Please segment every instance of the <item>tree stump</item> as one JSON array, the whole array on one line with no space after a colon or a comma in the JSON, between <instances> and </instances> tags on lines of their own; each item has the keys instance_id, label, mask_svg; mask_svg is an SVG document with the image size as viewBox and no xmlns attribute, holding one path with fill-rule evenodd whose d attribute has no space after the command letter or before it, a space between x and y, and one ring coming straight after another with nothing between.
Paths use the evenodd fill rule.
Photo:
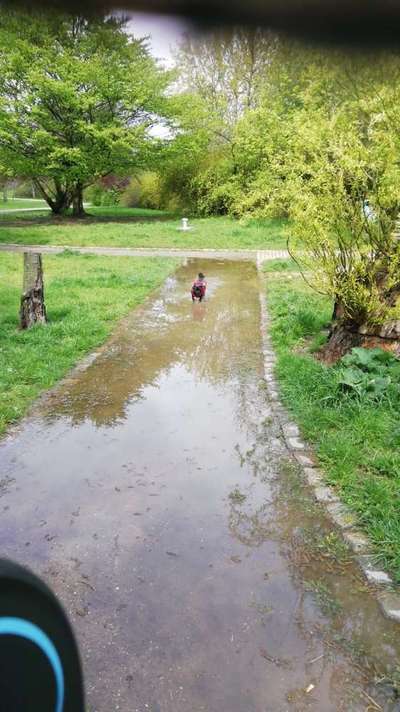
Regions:
<instances>
[{"instance_id":1,"label":"tree stump","mask_svg":"<svg viewBox=\"0 0 400 712\"><path fill-rule=\"evenodd\" d=\"M20 312L20 325L21 329L27 329L37 323L47 323L46 309L44 299L43 271L42 264L42 258L40 253L32 253L24 252L24 259L23 291L21 299Z\"/></svg>"}]
</instances>

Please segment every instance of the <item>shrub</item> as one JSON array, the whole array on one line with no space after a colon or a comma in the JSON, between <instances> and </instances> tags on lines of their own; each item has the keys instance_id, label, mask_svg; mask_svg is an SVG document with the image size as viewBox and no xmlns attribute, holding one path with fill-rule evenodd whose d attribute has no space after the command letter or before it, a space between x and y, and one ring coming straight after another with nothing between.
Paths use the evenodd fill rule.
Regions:
<instances>
[{"instance_id":1,"label":"shrub","mask_svg":"<svg viewBox=\"0 0 400 712\"><path fill-rule=\"evenodd\" d=\"M140 183L137 177L132 177L128 185L122 194L121 199L121 204L126 207L140 207Z\"/></svg>"},{"instance_id":2,"label":"shrub","mask_svg":"<svg viewBox=\"0 0 400 712\"><path fill-rule=\"evenodd\" d=\"M103 188L97 183L96 183L85 190L85 200L89 202L95 206L101 206L102 202Z\"/></svg>"},{"instance_id":3,"label":"shrub","mask_svg":"<svg viewBox=\"0 0 400 712\"><path fill-rule=\"evenodd\" d=\"M140 206L145 208L158 209L162 208L161 187L161 178L156 172L147 172L142 175L140 181Z\"/></svg>"},{"instance_id":4,"label":"shrub","mask_svg":"<svg viewBox=\"0 0 400 712\"><path fill-rule=\"evenodd\" d=\"M158 173L151 171L143 173L139 176L131 178L129 184L121 196L121 204L127 207L140 207L154 209L160 209L165 206L162 193L162 179Z\"/></svg>"},{"instance_id":5,"label":"shrub","mask_svg":"<svg viewBox=\"0 0 400 712\"><path fill-rule=\"evenodd\" d=\"M370 349L358 348L353 348L351 352L342 358L339 364L339 376L338 383L339 389L356 396L375 399L390 395L395 396L400 396L400 361L391 353L379 348Z\"/></svg>"},{"instance_id":6,"label":"shrub","mask_svg":"<svg viewBox=\"0 0 400 712\"><path fill-rule=\"evenodd\" d=\"M117 188L113 188L103 192L101 198L101 206L114 206L120 204L121 196L120 190Z\"/></svg>"}]
</instances>

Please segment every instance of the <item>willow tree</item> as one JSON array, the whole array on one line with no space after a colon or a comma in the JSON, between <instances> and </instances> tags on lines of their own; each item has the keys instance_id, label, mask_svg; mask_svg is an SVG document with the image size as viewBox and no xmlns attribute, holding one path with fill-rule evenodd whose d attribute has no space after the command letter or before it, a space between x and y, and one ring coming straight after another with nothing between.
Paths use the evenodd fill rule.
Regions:
<instances>
[{"instance_id":1,"label":"willow tree","mask_svg":"<svg viewBox=\"0 0 400 712\"><path fill-rule=\"evenodd\" d=\"M311 77L303 107L295 117L291 142L286 162L287 172L281 188L290 203L291 224L288 246L304 271L312 275L311 280L316 289L330 295L334 303L332 327L326 352L329 357L336 358L357 344L380 339L397 343L400 338L400 244L396 231L400 207L400 132L397 121L400 104L400 61L396 58L375 57L373 62L364 59L356 60L336 57L330 60Z\"/></svg>"},{"instance_id":2,"label":"willow tree","mask_svg":"<svg viewBox=\"0 0 400 712\"><path fill-rule=\"evenodd\" d=\"M166 109L165 90L170 80L169 74L160 69L150 54L145 42L127 35L124 19L112 17L91 17L50 13L37 15L3 10L0 14L0 151L2 162L11 167L15 174L32 178L38 190L54 213L63 213L72 203L74 215L83 215L83 190L94 181L111 173L125 175L146 165L155 141L149 131Z\"/></svg>"}]
</instances>

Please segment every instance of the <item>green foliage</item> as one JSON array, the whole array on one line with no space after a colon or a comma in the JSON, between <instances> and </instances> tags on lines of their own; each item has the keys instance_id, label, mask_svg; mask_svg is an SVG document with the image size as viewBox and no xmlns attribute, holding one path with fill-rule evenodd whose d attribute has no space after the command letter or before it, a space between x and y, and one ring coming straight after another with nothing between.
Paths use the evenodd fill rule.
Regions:
<instances>
[{"instance_id":1,"label":"green foliage","mask_svg":"<svg viewBox=\"0 0 400 712\"><path fill-rule=\"evenodd\" d=\"M396 364L399 365L399 362L392 353L379 348L368 349L356 347L348 354L342 358L341 363L347 367L353 367L368 373L375 373L380 372L383 367L393 368Z\"/></svg>"},{"instance_id":2,"label":"green foliage","mask_svg":"<svg viewBox=\"0 0 400 712\"><path fill-rule=\"evenodd\" d=\"M342 358L339 367L339 377L338 384L341 389L363 398L367 397L373 399L381 398L386 395L398 396L400 392L400 361L391 353L379 348L371 349L353 348L351 352Z\"/></svg>"},{"instance_id":3,"label":"green foliage","mask_svg":"<svg viewBox=\"0 0 400 712\"><path fill-rule=\"evenodd\" d=\"M395 119L400 105L400 64L397 57L354 58L335 53L329 55L316 50L305 50L309 65L300 67L300 81L295 93L297 100L286 117L276 109L268 115L272 145L268 152L268 140L258 147L254 157L259 159L259 168L250 186L252 196L257 195L253 190L262 184L269 212L275 204L279 210L285 205L291 220L290 247L305 270L313 273L313 286L334 298L340 308L340 320L349 327L365 326L378 331L380 326L389 320L397 318L400 289L400 245L394 235L400 204L400 168L397 160L400 136ZM250 125L244 133L249 135Z\"/></svg>"},{"instance_id":4,"label":"green foliage","mask_svg":"<svg viewBox=\"0 0 400 712\"><path fill-rule=\"evenodd\" d=\"M244 114L258 105L263 84L276 46L276 37L267 32L235 28L209 33L206 37L185 39L176 57L182 93L177 99L180 110L179 123L181 131L176 140L176 152L172 153L181 169L180 178L170 163L167 181L170 193L174 194L175 200L183 197L192 210L203 215L230 213L236 195L234 183L235 172L240 162L235 150L235 138L236 126Z\"/></svg>"},{"instance_id":5,"label":"green foliage","mask_svg":"<svg viewBox=\"0 0 400 712\"><path fill-rule=\"evenodd\" d=\"M113 188L106 190L102 193L101 201L101 205L107 207L114 206L118 206L120 202L121 196L121 191L117 188Z\"/></svg>"},{"instance_id":6,"label":"green foliage","mask_svg":"<svg viewBox=\"0 0 400 712\"><path fill-rule=\"evenodd\" d=\"M85 199L89 202L94 206L100 206L102 203L102 201L104 190L99 183L95 183L87 188L84 193Z\"/></svg>"},{"instance_id":7,"label":"green foliage","mask_svg":"<svg viewBox=\"0 0 400 712\"><path fill-rule=\"evenodd\" d=\"M139 206L144 208L157 210L166 207L163 192L163 186L161 176L156 172L147 171L139 174L130 180L129 184L120 197L121 204L128 207L132 207Z\"/></svg>"},{"instance_id":8,"label":"green foliage","mask_svg":"<svg viewBox=\"0 0 400 712\"><path fill-rule=\"evenodd\" d=\"M132 177L130 180L129 185L126 187L121 196L121 204L122 206L131 208L140 206L140 183L137 177Z\"/></svg>"},{"instance_id":9,"label":"green foliage","mask_svg":"<svg viewBox=\"0 0 400 712\"><path fill-rule=\"evenodd\" d=\"M158 209L162 208L161 189L161 182L157 173L151 172L143 173L140 179L140 205L145 208Z\"/></svg>"},{"instance_id":10,"label":"green foliage","mask_svg":"<svg viewBox=\"0 0 400 712\"><path fill-rule=\"evenodd\" d=\"M143 300L174 268L177 263L173 259L100 257L91 255L81 256L68 252L54 257L44 256L44 266L46 286L46 302L50 324L44 327L35 327L25 332L18 331L18 312L21 286L22 260L20 255L0 254L0 433L4 432L6 426L20 418L33 400L43 390L49 388L58 380L85 354L104 341L113 328L117 320Z\"/></svg>"},{"instance_id":11,"label":"green foliage","mask_svg":"<svg viewBox=\"0 0 400 712\"><path fill-rule=\"evenodd\" d=\"M234 198L234 192L229 181L232 171L232 159L219 158L217 155L213 157L213 163L207 167L204 166L193 180L191 185L197 211L202 215L224 215L229 214Z\"/></svg>"}]
</instances>

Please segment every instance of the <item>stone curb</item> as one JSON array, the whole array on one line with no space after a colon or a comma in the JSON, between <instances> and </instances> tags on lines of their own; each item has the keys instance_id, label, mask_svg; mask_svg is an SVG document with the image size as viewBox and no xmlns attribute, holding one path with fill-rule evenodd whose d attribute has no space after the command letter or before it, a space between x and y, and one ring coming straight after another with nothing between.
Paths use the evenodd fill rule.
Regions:
<instances>
[{"instance_id":1,"label":"stone curb","mask_svg":"<svg viewBox=\"0 0 400 712\"><path fill-rule=\"evenodd\" d=\"M327 516L341 532L344 539L354 554L354 558L368 583L373 585L373 589L382 612L386 618L400 622L400 594L399 589L388 574L377 567L373 553L374 547L365 534L357 528L357 518L347 506L340 501L334 489L325 484L322 471L318 468L311 448L302 441L298 426L290 420L289 416L279 401L279 393L274 373L275 357L268 334L270 321L268 313L265 292L265 278L260 269L262 262L260 259L257 263L261 285L260 293L261 325L264 360L264 375L273 414L278 421L287 449L300 467L305 481L312 490L315 498L324 509Z\"/></svg>"},{"instance_id":2,"label":"stone curb","mask_svg":"<svg viewBox=\"0 0 400 712\"><path fill-rule=\"evenodd\" d=\"M184 259L222 259L242 261L246 260L255 261L258 265L266 261L289 258L287 250L268 250L262 251L254 249L244 250L237 250L202 248L197 249L187 248L128 247L108 246L50 245L28 245L17 243L0 243L0 252L14 252L18 253L29 252L39 252L45 254L58 254L68 251L81 254L90 254L108 256L153 257L172 257Z\"/></svg>"}]
</instances>

